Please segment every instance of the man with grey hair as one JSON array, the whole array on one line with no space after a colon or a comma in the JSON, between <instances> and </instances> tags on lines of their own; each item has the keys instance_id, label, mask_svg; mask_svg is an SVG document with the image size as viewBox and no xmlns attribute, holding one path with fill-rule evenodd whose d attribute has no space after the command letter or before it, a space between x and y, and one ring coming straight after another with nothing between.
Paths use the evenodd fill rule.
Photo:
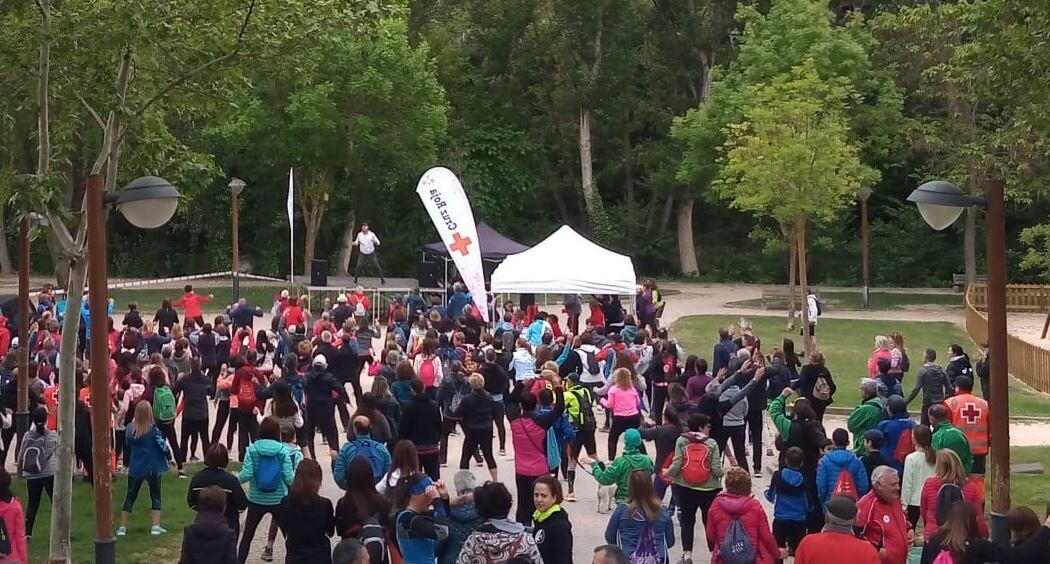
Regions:
<instances>
[{"instance_id":1,"label":"man with grey hair","mask_svg":"<svg viewBox=\"0 0 1050 564\"><path fill-rule=\"evenodd\" d=\"M911 529L904 513L900 500L900 479L896 469L883 465L875 468L872 472L872 489L857 502L858 512L855 526L861 531L860 536L872 543L879 552L879 556L884 564L906 564L909 548L914 538L914 533Z\"/></svg>"},{"instance_id":2,"label":"man with grey hair","mask_svg":"<svg viewBox=\"0 0 1050 564\"><path fill-rule=\"evenodd\" d=\"M850 497L836 496L827 501L825 516L825 525L822 532L805 536L796 550L794 560L795 564L839 564L844 561L853 564L879 564L879 556L872 544L855 536L853 526L857 513L857 505Z\"/></svg>"},{"instance_id":3,"label":"man with grey hair","mask_svg":"<svg viewBox=\"0 0 1050 564\"><path fill-rule=\"evenodd\" d=\"M878 386L875 380L868 378L863 378L860 384L861 402L853 411L847 421L847 428L853 436L853 450L858 457L867 454L863 436L868 430L874 429L882 417L884 410L884 404L882 398L878 394Z\"/></svg>"},{"instance_id":4,"label":"man with grey hair","mask_svg":"<svg viewBox=\"0 0 1050 564\"><path fill-rule=\"evenodd\" d=\"M595 548L592 560L592 564L628 564L628 559L622 549L614 545L602 545Z\"/></svg>"}]
</instances>

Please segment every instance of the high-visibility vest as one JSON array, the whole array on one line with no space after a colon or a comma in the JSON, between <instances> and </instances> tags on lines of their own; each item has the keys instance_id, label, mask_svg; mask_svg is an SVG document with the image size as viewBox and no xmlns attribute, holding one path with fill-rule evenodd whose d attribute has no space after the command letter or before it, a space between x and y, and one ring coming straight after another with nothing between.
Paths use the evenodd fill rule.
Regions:
<instances>
[{"instance_id":1,"label":"high-visibility vest","mask_svg":"<svg viewBox=\"0 0 1050 564\"><path fill-rule=\"evenodd\" d=\"M989 451L988 435L989 429L989 410L988 403L983 399L970 394L960 394L946 399L944 403L949 411L951 424L962 431L969 442L972 455L987 455Z\"/></svg>"}]
</instances>

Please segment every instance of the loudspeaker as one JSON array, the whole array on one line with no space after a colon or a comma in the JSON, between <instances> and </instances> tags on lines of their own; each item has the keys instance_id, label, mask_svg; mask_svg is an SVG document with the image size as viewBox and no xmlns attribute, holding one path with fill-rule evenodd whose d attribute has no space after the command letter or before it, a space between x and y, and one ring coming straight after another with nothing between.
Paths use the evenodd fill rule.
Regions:
<instances>
[{"instance_id":1,"label":"loudspeaker","mask_svg":"<svg viewBox=\"0 0 1050 564\"><path fill-rule=\"evenodd\" d=\"M520 303L518 304L522 309L526 309L530 306L535 305L536 298L535 294L531 293L521 294L519 300Z\"/></svg>"},{"instance_id":2,"label":"loudspeaker","mask_svg":"<svg viewBox=\"0 0 1050 564\"><path fill-rule=\"evenodd\" d=\"M439 263L428 261L421 261L418 266L417 273L417 279L420 288L434 288L438 287L440 276Z\"/></svg>"},{"instance_id":3,"label":"loudspeaker","mask_svg":"<svg viewBox=\"0 0 1050 564\"><path fill-rule=\"evenodd\" d=\"M326 287L328 284L329 266L328 261L315 259L311 263L311 286L322 287Z\"/></svg>"}]
</instances>

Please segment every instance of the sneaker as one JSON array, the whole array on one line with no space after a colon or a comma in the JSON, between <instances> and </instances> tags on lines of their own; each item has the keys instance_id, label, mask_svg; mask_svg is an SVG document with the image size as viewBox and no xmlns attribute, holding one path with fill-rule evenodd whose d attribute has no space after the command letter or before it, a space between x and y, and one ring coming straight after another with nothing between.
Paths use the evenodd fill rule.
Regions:
<instances>
[{"instance_id":1,"label":"sneaker","mask_svg":"<svg viewBox=\"0 0 1050 564\"><path fill-rule=\"evenodd\" d=\"M773 449L771 448L767 448L766 451L766 455L767 457L771 457L774 456Z\"/></svg>"},{"instance_id":2,"label":"sneaker","mask_svg":"<svg viewBox=\"0 0 1050 564\"><path fill-rule=\"evenodd\" d=\"M183 479L187 479L187 475L185 471L183 470L179 470L178 473L178 478Z\"/></svg>"},{"instance_id":3,"label":"sneaker","mask_svg":"<svg viewBox=\"0 0 1050 564\"><path fill-rule=\"evenodd\" d=\"M500 449L499 450L499 455L503 457L507 456L506 455L506 450L502 448Z\"/></svg>"},{"instance_id":4,"label":"sneaker","mask_svg":"<svg viewBox=\"0 0 1050 564\"><path fill-rule=\"evenodd\" d=\"M272 547L265 547L261 559L267 562L271 562L274 560Z\"/></svg>"},{"instance_id":5,"label":"sneaker","mask_svg":"<svg viewBox=\"0 0 1050 564\"><path fill-rule=\"evenodd\" d=\"M385 285L386 283L385 278L381 278L381 285Z\"/></svg>"},{"instance_id":6,"label":"sneaker","mask_svg":"<svg viewBox=\"0 0 1050 564\"><path fill-rule=\"evenodd\" d=\"M199 460L197 456L195 455L191 455L189 459L190 462L198 462Z\"/></svg>"},{"instance_id":7,"label":"sneaker","mask_svg":"<svg viewBox=\"0 0 1050 564\"><path fill-rule=\"evenodd\" d=\"M445 468L449 467L447 462L444 462L440 464L440 467Z\"/></svg>"},{"instance_id":8,"label":"sneaker","mask_svg":"<svg viewBox=\"0 0 1050 564\"><path fill-rule=\"evenodd\" d=\"M121 537L126 536L127 532L127 528L122 526L117 528L116 532L116 536Z\"/></svg>"},{"instance_id":9,"label":"sneaker","mask_svg":"<svg viewBox=\"0 0 1050 564\"><path fill-rule=\"evenodd\" d=\"M167 530L162 527L158 525L151 527L150 534L155 536L158 535L166 534Z\"/></svg>"},{"instance_id":10,"label":"sneaker","mask_svg":"<svg viewBox=\"0 0 1050 564\"><path fill-rule=\"evenodd\" d=\"M761 469L755 469L752 475L754 479L755 478L760 478L762 477L762 473Z\"/></svg>"},{"instance_id":11,"label":"sneaker","mask_svg":"<svg viewBox=\"0 0 1050 564\"><path fill-rule=\"evenodd\" d=\"M565 500L569 502L574 502L576 501L576 497L574 492L573 491L569 491L565 496Z\"/></svg>"},{"instance_id":12,"label":"sneaker","mask_svg":"<svg viewBox=\"0 0 1050 564\"><path fill-rule=\"evenodd\" d=\"M692 562L691 558L687 558L685 556L681 557L677 563L678 564L692 564Z\"/></svg>"}]
</instances>

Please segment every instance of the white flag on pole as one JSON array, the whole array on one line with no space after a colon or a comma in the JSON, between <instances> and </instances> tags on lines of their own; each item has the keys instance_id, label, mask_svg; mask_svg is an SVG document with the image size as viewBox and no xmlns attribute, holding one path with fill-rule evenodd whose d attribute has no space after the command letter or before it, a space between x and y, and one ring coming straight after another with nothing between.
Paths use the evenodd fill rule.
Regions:
<instances>
[{"instance_id":1,"label":"white flag on pole","mask_svg":"<svg viewBox=\"0 0 1050 564\"><path fill-rule=\"evenodd\" d=\"M295 261L294 246L294 168L290 168L288 183L287 206L287 213L289 222L290 234L290 276L291 282L294 286L294 265Z\"/></svg>"},{"instance_id":2,"label":"white flag on pole","mask_svg":"<svg viewBox=\"0 0 1050 564\"><path fill-rule=\"evenodd\" d=\"M482 259L476 225L468 199L460 182L453 172L444 167L436 167L427 171L420 180L417 186L417 192L450 254L484 320L488 321L487 297L482 266ZM460 312L450 312L450 317L457 318Z\"/></svg>"}]
</instances>

